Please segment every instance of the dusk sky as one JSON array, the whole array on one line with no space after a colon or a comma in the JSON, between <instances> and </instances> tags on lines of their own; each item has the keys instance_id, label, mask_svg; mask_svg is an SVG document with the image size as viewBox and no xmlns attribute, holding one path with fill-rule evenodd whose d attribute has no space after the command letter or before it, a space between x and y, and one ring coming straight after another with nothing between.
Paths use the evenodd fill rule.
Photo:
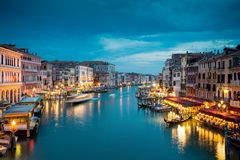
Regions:
<instances>
[{"instance_id":1,"label":"dusk sky","mask_svg":"<svg viewBox=\"0 0 240 160\"><path fill-rule=\"evenodd\" d=\"M15 44L19 47L26 47L30 49L30 52L38 53L43 59L50 60L72 60L76 61L93 60L103 60L116 64L116 70L127 72L131 71L145 73L151 73L156 74L160 72L165 60L171 56L171 53L176 53L190 51L208 51L221 49L225 46L232 47L240 43L240 0L211 0L207 1L201 0L183 0L179 1L175 0L76 0L42 0L38 1L32 0L0 0L0 43L10 43Z\"/></svg>"}]
</instances>

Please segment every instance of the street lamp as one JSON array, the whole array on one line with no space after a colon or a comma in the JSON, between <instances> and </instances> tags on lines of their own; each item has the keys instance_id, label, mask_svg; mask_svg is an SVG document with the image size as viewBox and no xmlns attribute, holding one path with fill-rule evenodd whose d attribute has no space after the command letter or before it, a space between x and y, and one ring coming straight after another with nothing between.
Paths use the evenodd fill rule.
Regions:
<instances>
[{"instance_id":1,"label":"street lamp","mask_svg":"<svg viewBox=\"0 0 240 160\"><path fill-rule=\"evenodd\" d=\"M15 132L17 131L16 123L14 119L11 123L10 132L12 133L11 136L11 146L12 150L16 148Z\"/></svg>"}]
</instances>

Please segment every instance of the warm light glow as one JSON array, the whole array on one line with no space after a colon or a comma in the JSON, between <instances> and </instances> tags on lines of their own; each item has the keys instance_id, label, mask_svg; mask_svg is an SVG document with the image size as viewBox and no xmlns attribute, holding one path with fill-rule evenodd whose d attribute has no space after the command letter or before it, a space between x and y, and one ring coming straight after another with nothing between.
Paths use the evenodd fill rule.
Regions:
<instances>
[{"instance_id":1,"label":"warm light glow","mask_svg":"<svg viewBox=\"0 0 240 160\"><path fill-rule=\"evenodd\" d=\"M225 88L224 93L228 93L230 91L226 89Z\"/></svg>"},{"instance_id":2,"label":"warm light glow","mask_svg":"<svg viewBox=\"0 0 240 160\"><path fill-rule=\"evenodd\" d=\"M226 105L224 103L223 108L226 108Z\"/></svg>"},{"instance_id":3,"label":"warm light glow","mask_svg":"<svg viewBox=\"0 0 240 160\"><path fill-rule=\"evenodd\" d=\"M223 104L223 101L221 99L220 103Z\"/></svg>"},{"instance_id":4,"label":"warm light glow","mask_svg":"<svg viewBox=\"0 0 240 160\"><path fill-rule=\"evenodd\" d=\"M15 127L16 123L13 119L12 124L13 127L14 125Z\"/></svg>"}]
</instances>

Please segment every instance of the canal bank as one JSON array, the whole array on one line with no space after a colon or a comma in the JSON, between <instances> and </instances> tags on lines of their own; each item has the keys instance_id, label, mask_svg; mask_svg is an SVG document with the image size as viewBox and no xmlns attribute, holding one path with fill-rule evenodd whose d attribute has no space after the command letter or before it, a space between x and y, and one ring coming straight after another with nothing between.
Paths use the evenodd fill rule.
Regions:
<instances>
[{"instance_id":1,"label":"canal bank","mask_svg":"<svg viewBox=\"0 0 240 160\"><path fill-rule=\"evenodd\" d=\"M42 117L41 124L38 136L34 139L20 140L16 147L16 152L8 152L6 156L0 158L2 159L94 159L104 159L108 160L117 159L177 159L225 159L225 142L224 135L220 132L203 125L196 121L192 120L183 123L172 127L166 127L164 120L164 113L156 113L146 109L138 109L135 94L138 87L127 87L122 89L112 90L108 93L99 94L98 98L85 103L74 105L66 104L62 101L58 101L46 102L44 113ZM230 154L232 159L238 159L239 157L237 149L231 148Z\"/></svg>"}]
</instances>

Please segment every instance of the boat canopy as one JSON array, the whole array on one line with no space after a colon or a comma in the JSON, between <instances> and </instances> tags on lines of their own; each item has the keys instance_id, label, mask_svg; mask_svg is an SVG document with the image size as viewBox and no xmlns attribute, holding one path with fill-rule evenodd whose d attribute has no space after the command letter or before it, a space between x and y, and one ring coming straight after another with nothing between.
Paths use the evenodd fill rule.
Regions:
<instances>
[{"instance_id":1,"label":"boat canopy","mask_svg":"<svg viewBox=\"0 0 240 160\"><path fill-rule=\"evenodd\" d=\"M41 101L42 99L42 97L40 96L36 96L38 97L25 97L19 102L22 103L36 103Z\"/></svg>"},{"instance_id":2,"label":"boat canopy","mask_svg":"<svg viewBox=\"0 0 240 160\"><path fill-rule=\"evenodd\" d=\"M9 108L4 112L4 116L2 117L6 118L13 117L28 116L29 112L32 112L34 109L35 105L33 104L26 105L18 104L16 105L15 105Z\"/></svg>"}]
</instances>

